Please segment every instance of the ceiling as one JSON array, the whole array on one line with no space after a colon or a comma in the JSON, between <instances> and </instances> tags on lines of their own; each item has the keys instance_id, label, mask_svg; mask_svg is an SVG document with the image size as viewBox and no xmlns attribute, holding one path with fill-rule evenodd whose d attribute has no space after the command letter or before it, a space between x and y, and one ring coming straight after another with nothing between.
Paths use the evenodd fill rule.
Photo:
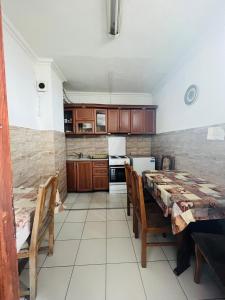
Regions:
<instances>
[{"instance_id":1,"label":"ceiling","mask_svg":"<svg viewBox=\"0 0 225 300\"><path fill-rule=\"evenodd\" d=\"M224 18L225 0L122 0L122 20L120 37L110 38L107 34L106 0L65 0L61 1L51 0L2 0L3 11L17 29L40 57L49 57L53 58L65 75L68 81L65 85L66 89L87 92L134 92L149 93L152 89L162 78L168 74L173 67L198 40L218 19Z\"/></svg>"}]
</instances>

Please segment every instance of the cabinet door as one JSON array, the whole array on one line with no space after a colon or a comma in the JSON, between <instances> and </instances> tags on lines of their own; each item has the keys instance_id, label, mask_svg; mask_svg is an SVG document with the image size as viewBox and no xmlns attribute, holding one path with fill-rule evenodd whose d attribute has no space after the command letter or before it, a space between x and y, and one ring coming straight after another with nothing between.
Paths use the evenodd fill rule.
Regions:
<instances>
[{"instance_id":1,"label":"cabinet door","mask_svg":"<svg viewBox=\"0 0 225 300\"><path fill-rule=\"evenodd\" d=\"M109 183L108 176L94 176L93 179L93 188L95 191L98 190L108 190L109 188Z\"/></svg>"},{"instance_id":2,"label":"cabinet door","mask_svg":"<svg viewBox=\"0 0 225 300\"><path fill-rule=\"evenodd\" d=\"M64 109L64 129L65 133L69 135L70 134L74 134L74 128L75 130L74 122L75 124L74 120L74 116L73 109Z\"/></svg>"},{"instance_id":3,"label":"cabinet door","mask_svg":"<svg viewBox=\"0 0 225 300\"><path fill-rule=\"evenodd\" d=\"M119 110L117 109L109 109L108 112L108 132L111 133L115 133L119 132Z\"/></svg>"},{"instance_id":4,"label":"cabinet door","mask_svg":"<svg viewBox=\"0 0 225 300\"><path fill-rule=\"evenodd\" d=\"M145 110L139 109L133 109L135 110L131 110L131 133L139 134L143 134L145 131Z\"/></svg>"},{"instance_id":5,"label":"cabinet door","mask_svg":"<svg viewBox=\"0 0 225 300\"><path fill-rule=\"evenodd\" d=\"M94 121L76 121L76 134L94 134Z\"/></svg>"},{"instance_id":6,"label":"cabinet door","mask_svg":"<svg viewBox=\"0 0 225 300\"><path fill-rule=\"evenodd\" d=\"M76 121L87 121L94 120L94 109L92 108L76 108L75 113L75 117Z\"/></svg>"},{"instance_id":7,"label":"cabinet door","mask_svg":"<svg viewBox=\"0 0 225 300\"><path fill-rule=\"evenodd\" d=\"M107 133L107 109L95 109L95 133L98 134L102 134Z\"/></svg>"},{"instance_id":8,"label":"cabinet door","mask_svg":"<svg viewBox=\"0 0 225 300\"><path fill-rule=\"evenodd\" d=\"M66 163L67 173L67 191L70 192L76 192L77 188L76 183L76 162L71 161L67 161Z\"/></svg>"},{"instance_id":9,"label":"cabinet door","mask_svg":"<svg viewBox=\"0 0 225 300\"><path fill-rule=\"evenodd\" d=\"M151 134L155 134L156 132L156 111L152 109L146 109L145 112L145 133Z\"/></svg>"},{"instance_id":10,"label":"cabinet door","mask_svg":"<svg viewBox=\"0 0 225 300\"><path fill-rule=\"evenodd\" d=\"M120 110L120 132L123 133L129 133L130 131L130 114L131 114L130 110L127 110L124 109Z\"/></svg>"},{"instance_id":11,"label":"cabinet door","mask_svg":"<svg viewBox=\"0 0 225 300\"><path fill-rule=\"evenodd\" d=\"M93 188L92 183L92 162L84 161L86 162L77 162L77 191L79 192L92 191Z\"/></svg>"}]
</instances>

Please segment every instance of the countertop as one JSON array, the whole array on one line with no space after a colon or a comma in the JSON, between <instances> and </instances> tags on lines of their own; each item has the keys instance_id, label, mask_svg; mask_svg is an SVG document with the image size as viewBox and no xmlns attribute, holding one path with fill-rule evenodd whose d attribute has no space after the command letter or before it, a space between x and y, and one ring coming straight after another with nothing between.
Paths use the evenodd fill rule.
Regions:
<instances>
[{"instance_id":1,"label":"countertop","mask_svg":"<svg viewBox=\"0 0 225 300\"><path fill-rule=\"evenodd\" d=\"M68 156L66 160L69 161L108 161L108 158L101 159L101 158L96 159L88 158L84 158L86 157L82 158L78 158L70 156Z\"/></svg>"}]
</instances>

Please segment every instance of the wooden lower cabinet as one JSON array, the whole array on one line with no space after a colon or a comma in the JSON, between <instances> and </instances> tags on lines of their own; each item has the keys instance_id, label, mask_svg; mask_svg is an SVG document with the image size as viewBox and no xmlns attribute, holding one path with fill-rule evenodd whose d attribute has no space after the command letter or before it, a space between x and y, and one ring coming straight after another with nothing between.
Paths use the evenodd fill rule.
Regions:
<instances>
[{"instance_id":1,"label":"wooden lower cabinet","mask_svg":"<svg viewBox=\"0 0 225 300\"><path fill-rule=\"evenodd\" d=\"M93 189L94 191L103 190L107 190L109 189L109 185L108 176L94 176L93 179Z\"/></svg>"},{"instance_id":2,"label":"wooden lower cabinet","mask_svg":"<svg viewBox=\"0 0 225 300\"><path fill-rule=\"evenodd\" d=\"M77 192L85 192L92 191L93 187L92 176L92 162L87 161L83 161L81 162L77 162L77 169L76 167L77 175Z\"/></svg>"},{"instance_id":3,"label":"wooden lower cabinet","mask_svg":"<svg viewBox=\"0 0 225 300\"><path fill-rule=\"evenodd\" d=\"M77 163L73 161L68 161L66 162L67 174L67 191L70 192L76 192L77 190L76 172L76 167Z\"/></svg>"},{"instance_id":4,"label":"wooden lower cabinet","mask_svg":"<svg viewBox=\"0 0 225 300\"><path fill-rule=\"evenodd\" d=\"M109 188L108 165L108 161L100 160L98 161L67 161L67 192L86 192L95 191L108 190Z\"/></svg>"}]
</instances>

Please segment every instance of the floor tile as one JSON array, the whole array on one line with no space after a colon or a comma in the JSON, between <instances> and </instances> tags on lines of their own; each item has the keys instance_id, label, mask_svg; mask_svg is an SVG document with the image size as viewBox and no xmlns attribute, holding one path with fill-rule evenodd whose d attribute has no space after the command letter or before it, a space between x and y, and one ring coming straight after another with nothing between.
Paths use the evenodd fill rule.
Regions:
<instances>
[{"instance_id":1,"label":"floor tile","mask_svg":"<svg viewBox=\"0 0 225 300\"><path fill-rule=\"evenodd\" d=\"M206 264L203 267L201 275L201 280L200 284L196 284L194 281L194 262L193 262L191 267L189 268L178 277L177 277L183 289L189 300L210 299L224 298L225 300L225 294L221 289L214 276L214 275ZM176 266L176 262L172 261L170 262L169 262L173 270Z\"/></svg>"},{"instance_id":2,"label":"floor tile","mask_svg":"<svg viewBox=\"0 0 225 300\"><path fill-rule=\"evenodd\" d=\"M87 210L71 210L65 220L65 222L85 222L87 214Z\"/></svg>"},{"instance_id":3,"label":"floor tile","mask_svg":"<svg viewBox=\"0 0 225 300\"><path fill-rule=\"evenodd\" d=\"M81 237L84 225L84 223L64 223L57 237L57 240L65 240L76 239L80 239Z\"/></svg>"},{"instance_id":4,"label":"floor tile","mask_svg":"<svg viewBox=\"0 0 225 300\"><path fill-rule=\"evenodd\" d=\"M42 268L40 271L38 278L38 283L37 300L60 300L65 299L65 297L73 268L71 267L57 267L55 268Z\"/></svg>"},{"instance_id":5,"label":"floor tile","mask_svg":"<svg viewBox=\"0 0 225 300\"><path fill-rule=\"evenodd\" d=\"M68 194L64 202L65 205L68 204L74 203L76 200L78 196L76 193L68 193Z\"/></svg>"},{"instance_id":6,"label":"floor tile","mask_svg":"<svg viewBox=\"0 0 225 300\"><path fill-rule=\"evenodd\" d=\"M89 201L92 199L93 195L93 193L79 193L77 199L80 201L90 200Z\"/></svg>"},{"instance_id":7,"label":"floor tile","mask_svg":"<svg viewBox=\"0 0 225 300\"><path fill-rule=\"evenodd\" d=\"M113 238L111 239L107 239L107 263L112 263L131 262L136 262L136 259L132 243L130 238Z\"/></svg>"},{"instance_id":8,"label":"floor tile","mask_svg":"<svg viewBox=\"0 0 225 300\"><path fill-rule=\"evenodd\" d=\"M168 260L176 260L177 258L177 250L176 246L162 246L162 249Z\"/></svg>"},{"instance_id":9,"label":"floor tile","mask_svg":"<svg viewBox=\"0 0 225 300\"><path fill-rule=\"evenodd\" d=\"M107 219L108 221L113 220L113 221L116 220L124 220L125 222L126 218L125 213L123 209L108 209L107 212Z\"/></svg>"},{"instance_id":10,"label":"floor tile","mask_svg":"<svg viewBox=\"0 0 225 300\"><path fill-rule=\"evenodd\" d=\"M62 211L58 213L55 214L55 223L60 223L64 222L64 221L66 218L68 214L68 211L64 211L66 210Z\"/></svg>"},{"instance_id":11,"label":"floor tile","mask_svg":"<svg viewBox=\"0 0 225 300\"><path fill-rule=\"evenodd\" d=\"M105 192L94 192L92 196L92 200L95 200L93 199L97 200L100 199L98 200L102 200L106 201L107 197L107 193Z\"/></svg>"},{"instance_id":12,"label":"floor tile","mask_svg":"<svg viewBox=\"0 0 225 300\"><path fill-rule=\"evenodd\" d=\"M86 240L81 240L81 241L75 265L79 265L98 264L105 264L106 262L106 239L90 239Z\"/></svg>"},{"instance_id":13,"label":"floor tile","mask_svg":"<svg viewBox=\"0 0 225 300\"><path fill-rule=\"evenodd\" d=\"M157 246L153 246L151 247L147 247L147 261L150 261L167 260L167 259L161 248L162 247ZM134 247L138 262L142 261L141 260L141 240L139 239L132 238L132 242L134 246Z\"/></svg>"},{"instance_id":14,"label":"floor tile","mask_svg":"<svg viewBox=\"0 0 225 300\"><path fill-rule=\"evenodd\" d=\"M123 209L123 205L121 201L117 201L111 200L109 201L107 201L106 204L107 208L119 208Z\"/></svg>"},{"instance_id":15,"label":"floor tile","mask_svg":"<svg viewBox=\"0 0 225 300\"><path fill-rule=\"evenodd\" d=\"M48 256L45 261L43 267L64 266L70 266L75 264L75 260L79 244L79 240L70 240L66 241L56 241L54 247L54 252L53 256Z\"/></svg>"},{"instance_id":16,"label":"floor tile","mask_svg":"<svg viewBox=\"0 0 225 300\"><path fill-rule=\"evenodd\" d=\"M127 223L126 221L108 221L107 224L107 238L111 238L126 237L130 237L130 235Z\"/></svg>"},{"instance_id":17,"label":"floor tile","mask_svg":"<svg viewBox=\"0 0 225 300\"><path fill-rule=\"evenodd\" d=\"M128 225L131 237L134 237L133 228L133 221L128 221Z\"/></svg>"},{"instance_id":18,"label":"floor tile","mask_svg":"<svg viewBox=\"0 0 225 300\"><path fill-rule=\"evenodd\" d=\"M86 220L87 222L92 221L106 221L106 210L104 209L92 209L94 210L89 210L87 216L87 220Z\"/></svg>"},{"instance_id":19,"label":"floor tile","mask_svg":"<svg viewBox=\"0 0 225 300\"><path fill-rule=\"evenodd\" d=\"M78 199L78 201L70 208L75 209L81 210L79 209L88 209L89 208L90 202L89 201L85 202L83 202Z\"/></svg>"},{"instance_id":20,"label":"floor tile","mask_svg":"<svg viewBox=\"0 0 225 300\"><path fill-rule=\"evenodd\" d=\"M106 238L106 222L86 222L85 224L84 231L82 237L82 239L86 239L101 238Z\"/></svg>"},{"instance_id":21,"label":"floor tile","mask_svg":"<svg viewBox=\"0 0 225 300\"><path fill-rule=\"evenodd\" d=\"M147 299L151 300L153 299L182 300L186 300L186 297L180 286L176 277L173 273L172 269L167 261L158 261L156 262L152 262L147 265L147 268L142 268L140 264L140 269L145 289L147 295Z\"/></svg>"},{"instance_id":22,"label":"floor tile","mask_svg":"<svg viewBox=\"0 0 225 300\"><path fill-rule=\"evenodd\" d=\"M47 256L47 251L46 253L42 253L38 254L37 265L38 268L42 267L43 264ZM29 267L29 259L25 266L26 269L30 268Z\"/></svg>"},{"instance_id":23,"label":"floor tile","mask_svg":"<svg viewBox=\"0 0 225 300\"><path fill-rule=\"evenodd\" d=\"M76 266L73 273L67 295L66 300L105 300L105 265L90 265L88 266Z\"/></svg>"},{"instance_id":24,"label":"floor tile","mask_svg":"<svg viewBox=\"0 0 225 300\"><path fill-rule=\"evenodd\" d=\"M54 226L54 235L55 239L56 239L59 232L63 225L63 223L55 223Z\"/></svg>"},{"instance_id":25,"label":"floor tile","mask_svg":"<svg viewBox=\"0 0 225 300\"><path fill-rule=\"evenodd\" d=\"M106 202L104 201L91 201L90 204L89 208L91 209L95 208L94 209L100 208L98 209L105 208L106 208Z\"/></svg>"},{"instance_id":26,"label":"floor tile","mask_svg":"<svg viewBox=\"0 0 225 300\"><path fill-rule=\"evenodd\" d=\"M144 300L146 299L144 291L141 280L140 274L138 269L138 265L135 263L127 263L122 264L107 264L107 273L106 280L107 278L106 287L106 300Z\"/></svg>"}]
</instances>

